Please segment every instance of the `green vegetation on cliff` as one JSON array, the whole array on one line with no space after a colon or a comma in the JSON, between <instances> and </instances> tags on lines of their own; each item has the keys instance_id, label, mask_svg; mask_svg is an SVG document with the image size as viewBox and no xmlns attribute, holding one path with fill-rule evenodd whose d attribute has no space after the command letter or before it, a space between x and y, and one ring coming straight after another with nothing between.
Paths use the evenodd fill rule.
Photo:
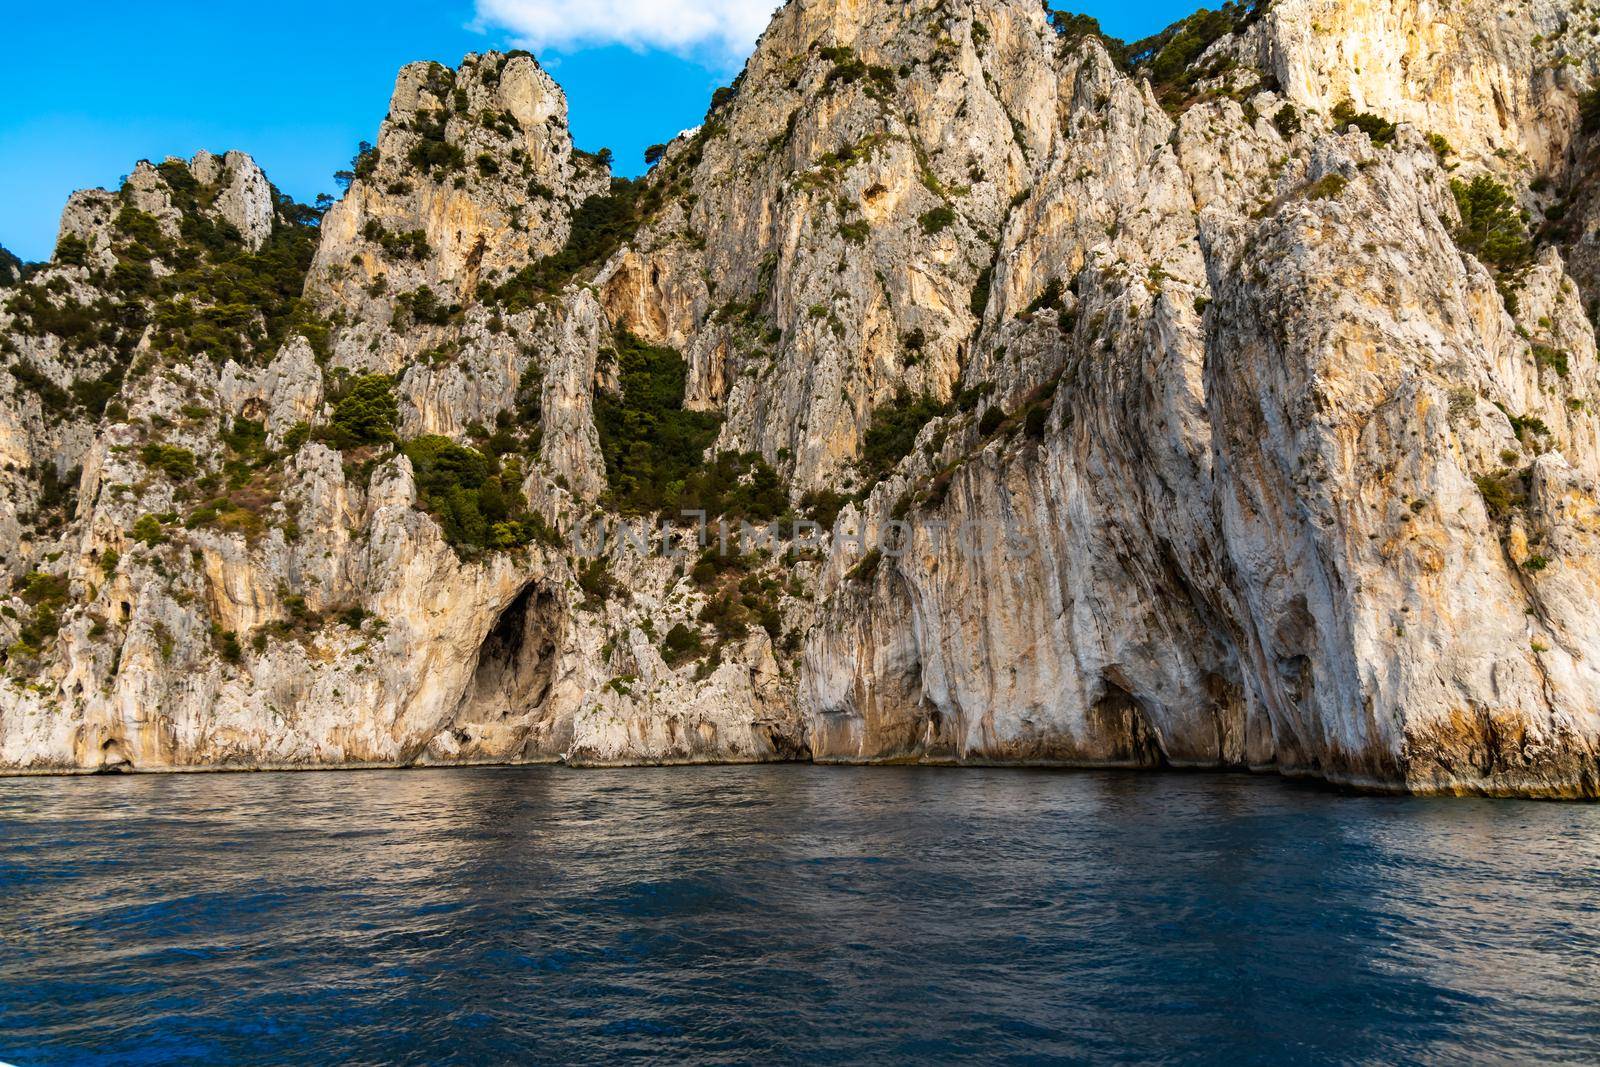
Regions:
<instances>
[{"instance_id":1,"label":"green vegetation on cliff","mask_svg":"<svg viewBox=\"0 0 1600 1067\"><path fill-rule=\"evenodd\" d=\"M927 396L914 397L903 388L894 400L877 408L873 413L865 438L860 468L867 484L874 484L882 479L906 456L910 454L921 431L928 423L948 413L948 407Z\"/></svg>"},{"instance_id":2,"label":"green vegetation on cliff","mask_svg":"<svg viewBox=\"0 0 1600 1067\"><path fill-rule=\"evenodd\" d=\"M36 657L45 646L56 637L61 628L61 613L66 608L70 594L70 584L67 577L38 572L34 572L16 580L15 589L31 613L22 619L17 639L5 652L6 663Z\"/></svg>"},{"instance_id":3,"label":"green vegetation on cliff","mask_svg":"<svg viewBox=\"0 0 1600 1067\"><path fill-rule=\"evenodd\" d=\"M420 506L438 522L447 542L463 555L514 548L540 540L555 540L553 535L540 516L529 511L521 490L524 469L518 456L503 462L499 456L456 444L445 437L425 436L408 443L403 450L412 463Z\"/></svg>"},{"instance_id":4,"label":"green vegetation on cliff","mask_svg":"<svg viewBox=\"0 0 1600 1067\"><path fill-rule=\"evenodd\" d=\"M1529 234L1527 213L1523 210L1510 190L1490 176L1481 175L1469 181L1452 180L1451 187L1461 215L1461 224L1455 233L1456 242L1462 250L1476 257L1493 271L1502 294L1510 308L1516 308L1515 287L1534 259L1535 249Z\"/></svg>"},{"instance_id":5,"label":"green vegetation on cliff","mask_svg":"<svg viewBox=\"0 0 1600 1067\"><path fill-rule=\"evenodd\" d=\"M1255 0L1255 2L1226 2L1217 10L1203 9L1171 26L1158 34L1129 46L1126 56L1131 62L1145 66L1152 80L1159 85L1172 84L1182 79L1192 63L1221 38L1248 27L1267 8L1269 0Z\"/></svg>"},{"instance_id":6,"label":"green vegetation on cliff","mask_svg":"<svg viewBox=\"0 0 1600 1067\"><path fill-rule=\"evenodd\" d=\"M684 410L687 368L682 356L673 349L649 346L628 334L619 335L615 352L620 388L616 396L603 390L596 393L594 414L610 486L610 502L624 513L641 514L675 509L682 501L689 478L697 471L720 428L721 418L715 413Z\"/></svg>"},{"instance_id":7,"label":"green vegetation on cliff","mask_svg":"<svg viewBox=\"0 0 1600 1067\"><path fill-rule=\"evenodd\" d=\"M679 507L686 510L701 511L711 517L725 518L732 524L744 521L754 524L765 523L785 515L789 508L788 490L780 476L756 453L719 452L712 460L703 463L687 479Z\"/></svg>"},{"instance_id":8,"label":"green vegetation on cliff","mask_svg":"<svg viewBox=\"0 0 1600 1067\"><path fill-rule=\"evenodd\" d=\"M1346 100L1336 105L1330 113L1336 132L1342 132L1352 125L1365 134L1375 146L1384 147L1391 145L1398 136L1398 127L1395 123L1373 113L1356 111L1353 102Z\"/></svg>"},{"instance_id":9,"label":"green vegetation on cliff","mask_svg":"<svg viewBox=\"0 0 1600 1067\"><path fill-rule=\"evenodd\" d=\"M319 218L314 210L279 195L277 223L261 250L252 253L226 224L189 226L186 216L185 240L171 250L178 262L190 264L171 277L151 283L159 300L154 314L155 346L165 354L187 356L206 354L218 365L230 359L247 364L272 356L293 332L302 334L319 350L325 348L327 331L301 299L305 281L317 244Z\"/></svg>"},{"instance_id":10,"label":"green vegetation on cliff","mask_svg":"<svg viewBox=\"0 0 1600 1067\"><path fill-rule=\"evenodd\" d=\"M1090 37L1098 40L1120 65L1125 63L1126 43L1105 33L1098 19L1089 15L1050 10L1049 15L1052 26L1058 36L1071 43Z\"/></svg>"},{"instance_id":11,"label":"green vegetation on cliff","mask_svg":"<svg viewBox=\"0 0 1600 1067\"><path fill-rule=\"evenodd\" d=\"M393 378L381 375L367 375L352 380L339 394L330 423L321 436L331 447L342 449L388 443L395 440L395 430L399 417L398 404L393 394Z\"/></svg>"},{"instance_id":12,"label":"green vegetation on cliff","mask_svg":"<svg viewBox=\"0 0 1600 1067\"><path fill-rule=\"evenodd\" d=\"M1582 128L1585 133L1595 133L1600 132L1600 84L1597 84L1581 96L1580 109Z\"/></svg>"},{"instance_id":13,"label":"green vegetation on cliff","mask_svg":"<svg viewBox=\"0 0 1600 1067\"><path fill-rule=\"evenodd\" d=\"M360 141L357 154L353 158L349 169L336 172L334 176L335 181L346 193L355 181L369 179L375 174L380 161L379 151L368 141Z\"/></svg>"},{"instance_id":14,"label":"green vegetation on cliff","mask_svg":"<svg viewBox=\"0 0 1600 1067\"><path fill-rule=\"evenodd\" d=\"M25 265L22 260L4 247L0 245L0 285L9 285L22 280Z\"/></svg>"},{"instance_id":15,"label":"green vegetation on cliff","mask_svg":"<svg viewBox=\"0 0 1600 1067\"><path fill-rule=\"evenodd\" d=\"M1194 86L1203 79L1219 75L1236 65L1231 57L1223 57L1199 67L1195 63L1220 39L1247 29L1268 11L1273 0L1227 0L1218 10L1203 9L1146 38L1129 43L1106 34L1096 17L1053 10L1047 11L1056 34L1069 46L1086 39L1098 40L1120 70L1146 76L1155 87L1159 97L1169 109L1180 110L1195 99Z\"/></svg>"},{"instance_id":16,"label":"green vegetation on cliff","mask_svg":"<svg viewBox=\"0 0 1600 1067\"><path fill-rule=\"evenodd\" d=\"M127 186L112 227L114 265L109 272L92 271L89 280L108 294L85 302L74 297L64 278L17 286L5 305L25 332L58 336L69 350L103 355L110 363L71 387L74 399L97 418L121 386L145 327L152 325L151 346L160 355L176 358L206 355L219 365L229 359L248 364L270 356L295 332L303 334L320 353L326 350L327 327L310 312L301 295L318 238L319 213L275 192L276 218L272 232L260 249L252 252L236 229L214 212L221 187L201 185L183 163L169 160L157 168L181 217L176 238L154 217L136 208ZM70 234L57 245L56 265L89 266L88 247Z\"/></svg>"},{"instance_id":17,"label":"green vegetation on cliff","mask_svg":"<svg viewBox=\"0 0 1600 1067\"><path fill-rule=\"evenodd\" d=\"M82 352L98 346L131 349L143 327L144 319L137 306L101 297L87 303L79 301L69 295L66 285L53 282L46 285L28 284L20 285L6 303L6 310L17 317L20 332L36 335L49 334L60 338L66 350Z\"/></svg>"},{"instance_id":18,"label":"green vegetation on cliff","mask_svg":"<svg viewBox=\"0 0 1600 1067\"><path fill-rule=\"evenodd\" d=\"M683 511L701 511L711 517L762 524L788 512L788 490L779 475L758 454L725 452L708 459L706 454L718 435L722 420L717 413L685 410L687 367L681 355L670 348L648 346L629 334L621 334L615 352L620 392L598 391L595 401L595 419L609 483L608 503L625 514L666 513L676 518Z\"/></svg>"},{"instance_id":19,"label":"green vegetation on cliff","mask_svg":"<svg viewBox=\"0 0 1600 1067\"><path fill-rule=\"evenodd\" d=\"M482 284L478 294L480 300L501 305L512 311L525 310L554 293L585 269L598 266L608 259L633 235L646 211L646 182L613 178L609 194L602 196L591 196L573 213L571 233L562 250L525 267L498 285Z\"/></svg>"}]
</instances>

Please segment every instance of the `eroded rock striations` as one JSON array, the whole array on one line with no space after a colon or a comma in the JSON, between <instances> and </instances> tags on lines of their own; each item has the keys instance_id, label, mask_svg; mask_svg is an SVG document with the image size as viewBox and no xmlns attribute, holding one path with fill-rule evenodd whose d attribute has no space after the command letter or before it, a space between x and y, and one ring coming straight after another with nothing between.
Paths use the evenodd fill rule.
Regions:
<instances>
[{"instance_id":1,"label":"eroded rock striations","mask_svg":"<svg viewBox=\"0 0 1600 1067\"><path fill-rule=\"evenodd\" d=\"M73 196L50 264L0 263L0 564L9 580L1 612L0 772L571 762L577 766L782 760L1259 768L1379 789L1549 796L1600 796L1600 363L1596 356L1600 24L1579 0L1274 0L1202 14L1131 48L1028 0L793 0L778 13L738 82L636 182L571 144L562 92L531 56L492 54L404 69L378 140L352 163L347 196L323 213L292 203L241 153L139 165L121 189ZM783 532L742 555L680 523L666 553L660 524L686 508Z\"/></svg>"}]
</instances>

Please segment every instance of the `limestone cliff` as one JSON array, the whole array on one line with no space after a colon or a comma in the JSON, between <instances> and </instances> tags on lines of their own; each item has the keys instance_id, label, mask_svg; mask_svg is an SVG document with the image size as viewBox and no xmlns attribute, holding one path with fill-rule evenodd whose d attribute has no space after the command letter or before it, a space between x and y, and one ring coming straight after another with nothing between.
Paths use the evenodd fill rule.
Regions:
<instances>
[{"instance_id":1,"label":"limestone cliff","mask_svg":"<svg viewBox=\"0 0 1600 1067\"><path fill-rule=\"evenodd\" d=\"M1596 13L1577 0L1278 0L1199 15L1132 49L1027 0L793 0L777 14L738 82L636 182L572 147L562 93L531 56L492 54L402 70L379 140L352 163L348 194L323 215L284 199L242 153L139 165L122 189L75 194L52 263L1 275L0 559L13 583L1 613L0 769L36 772L556 761L593 765L791 759L1261 768L1385 790L1600 796L1600 432L1593 154L1600 134ZM782 530L780 540L727 553L679 521L664 552L659 525L686 507Z\"/></svg>"}]
</instances>

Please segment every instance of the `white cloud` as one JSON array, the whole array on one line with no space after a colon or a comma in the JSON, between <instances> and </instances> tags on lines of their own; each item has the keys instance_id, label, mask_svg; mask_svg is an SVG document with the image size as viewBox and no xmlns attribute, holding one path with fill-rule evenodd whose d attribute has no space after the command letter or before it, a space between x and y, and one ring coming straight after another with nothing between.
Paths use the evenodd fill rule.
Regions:
<instances>
[{"instance_id":1,"label":"white cloud","mask_svg":"<svg viewBox=\"0 0 1600 1067\"><path fill-rule=\"evenodd\" d=\"M511 33L519 45L536 51L547 48L567 49L618 44L637 49L659 49L727 64L741 63L767 25L780 0L477 0L478 23L503 28Z\"/></svg>"}]
</instances>

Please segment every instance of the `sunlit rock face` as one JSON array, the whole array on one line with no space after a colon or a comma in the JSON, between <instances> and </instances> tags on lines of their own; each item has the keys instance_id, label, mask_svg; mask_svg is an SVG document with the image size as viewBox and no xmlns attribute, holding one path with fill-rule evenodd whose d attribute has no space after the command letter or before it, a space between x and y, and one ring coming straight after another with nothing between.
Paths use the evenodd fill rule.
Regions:
<instances>
[{"instance_id":1,"label":"sunlit rock face","mask_svg":"<svg viewBox=\"0 0 1600 1067\"><path fill-rule=\"evenodd\" d=\"M376 146L353 164L349 194L327 213L306 292L320 307L383 325L383 311L393 312L394 297L427 284L446 304L469 299L479 281L495 271L559 251L567 239L572 211L589 196L607 190L609 175L603 166L573 154L564 94L531 56L468 56L454 72L436 63L411 64L401 71Z\"/></svg>"},{"instance_id":2,"label":"sunlit rock face","mask_svg":"<svg viewBox=\"0 0 1600 1067\"><path fill-rule=\"evenodd\" d=\"M1 611L0 770L42 772L565 761L586 766L782 760L1254 768L1380 789L1550 796L1600 795L1600 421L1595 329L1596 14L1564 0L1293 0L1187 22L1137 57L1026 0L795 0L778 12L738 83L636 183L613 183L605 158L574 151L562 92L531 56L490 54L403 69L376 145L352 163L348 194L321 217L281 197L242 153L138 166L121 190L76 193L52 264L0 276L0 563L13 581ZM688 503L737 520L807 517L837 529L741 555L663 539L658 513Z\"/></svg>"}]
</instances>

